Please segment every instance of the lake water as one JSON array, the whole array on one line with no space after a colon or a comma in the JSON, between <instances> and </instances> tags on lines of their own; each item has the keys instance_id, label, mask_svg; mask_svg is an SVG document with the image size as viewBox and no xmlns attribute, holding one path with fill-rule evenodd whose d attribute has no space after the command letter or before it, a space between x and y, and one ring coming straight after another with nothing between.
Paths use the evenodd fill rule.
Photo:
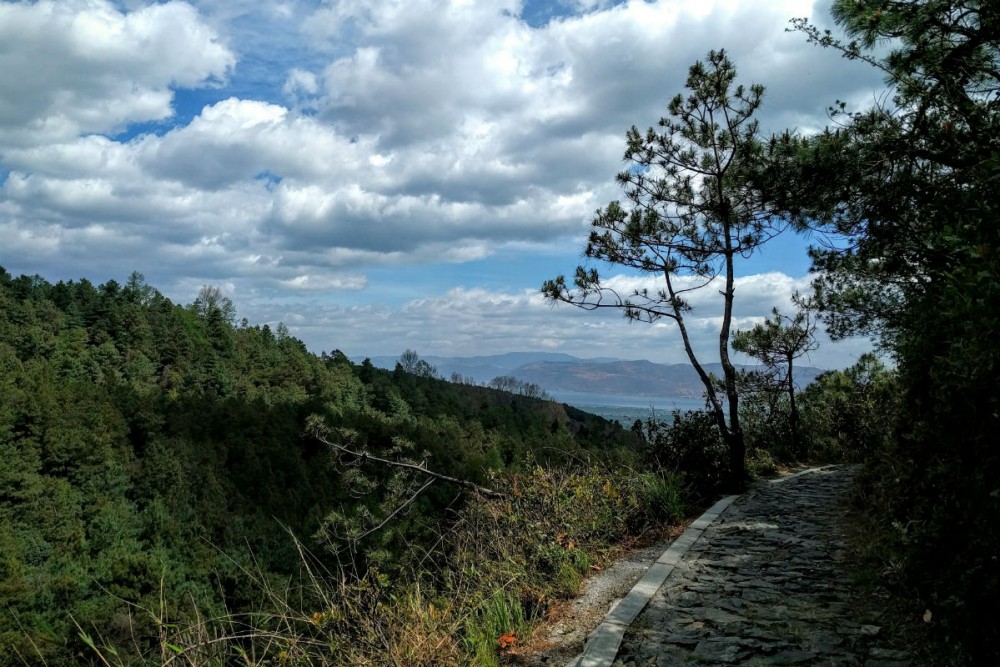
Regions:
<instances>
[{"instance_id":1,"label":"lake water","mask_svg":"<svg viewBox=\"0 0 1000 667\"><path fill-rule=\"evenodd\" d=\"M704 398L678 397L645 397L565 391L548 391L547 393L556 401L569 404L587 412L599 415L607 419L616 420L626 428L630 427L636 419L644 421L654 415L659 419L667 418L675 410L686 411L703 409L705 405Z\"/></svg>"}]
</instances>

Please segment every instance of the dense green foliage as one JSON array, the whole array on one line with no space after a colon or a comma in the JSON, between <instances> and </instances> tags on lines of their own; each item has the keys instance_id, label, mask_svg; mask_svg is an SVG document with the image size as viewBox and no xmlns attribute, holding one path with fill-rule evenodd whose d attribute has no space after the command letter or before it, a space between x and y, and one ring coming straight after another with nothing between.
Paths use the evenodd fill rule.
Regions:
<instances>
[{"instance_id":1,"label":"dense green foliage","mask_svg":"<svg viewBox=\"0 0 1000 667\"><path fill-rule=\"evenodd\" d=\"M805 309L798 310L794 316L783 315L774 307L772 315L748 330L741 330L734 333L732 343L733 349L744 353L759 360L764 366L763 370L745 376L745 382L752 374L761 386L755 388L761 391L783 390L788 393L788 418L791 452L795 455L802 455L799 431L799 414L796 404L794 370L794 360L817 348L815 337L816 324L812 320L811 313Z\"/></svg>"},{"instance_id":2,"label":"dense green foliage","mask_svg":"<svg viewBox=\"0 0 1000 667\"><path fill-rule=\"evenodd\" d=\"M824 461L860 463L886 455L899 414L900 406L899 383L896 373L890 370L872 354L865 354L854 365L842 371L829 371L818 376L800 395L806 451L809 456Z\"/></svg>"},{"instance_id":3,"label":"dense green foliage","mask_svg":"<svg viewBox=\"0 0 1000 667\"><path fill-rule=\"evenodd\" d=\"M861 463L884 455L892 436L899 408L897 375L871 354L865 354L853 367L823 373L796 395L800 433L797 439L793 430L792 404L785 386L773 385L773 376L765 374L763 378L756 372L742 373L740 411L747 447L747 468L755 477L774 473L779 466L792 466L810 463ZM728 476L726 447L712 415L705 411L675 412L666 420L637 421L632 428L642 442L645 466L649 469L669 472L684 480L690 502L706 502L723 490Z\"/></svg>"},{"instance_id":4,"label":"dense green foliage","mask_svg":"<svg viewBox=\"0 0 1000 667\"><path fill-rule=\"evenodd\" d=\"M775 209L799 216L803 223L842 235L847 240L842 250L816 251L814 261L825 273L818 279L816 296L833 334L871 333L895 359L899 375L900 408L894 434L883 451L871 457L867 476L885 544L883 551L907 591L914 591L918 614L927 610L958 663L1000 664L1000 626L984 620L1000 616L1000 453L996 446L1000 423L1000 385L995 381L1000 360L1000 197L1000 3L984 0L836 0L833 15L854 41L845 44L803 22L797 25L812 40L884 71L890 88L879 106L859 113L838 107L838 129L807 139L777 138L772 145L774 160L762 177L774 190Z\"/></svg>"},{"instance_id":5,"label":"dense green foliage","mask_svg":"<svg viewBox=\"0 0 1000 667\"><path fill-rule=\"evenodd\" d=\"M832 334L872 333L895 362L895 374L866 357L850 370L826 374L800 395L802 451L791 441L790 406L763 393L714 407L641 432L641 439L564 406L492 389L444 382L414 354L394 373L352 364L340 353L313 355L285 329L232 322L232 304L209 288L189 307L174 304L133 274L125 285L0 277L0 665L96 663L89 636L116 662L177 652L193 664L255 652L254 662L353 664L487 664L515 641L552 596L566 595L611 544L680 509L685 493L704 498L726 480L736 436L763 468L767 457L865 461L862 492L873 508L886 572L949 643L955 663L1000 664L1000 598L1000 455L995 444L1000 427L1000 345L1000 4L983 0L836 0L834 15L855 42L844 44L801 23L809 38L884 70L891 88L883 106L855 114L838 108L838 128L811 138L777 137L763 154L753 136L759 89L728 97L747 124L710 129L704 141L748 147L737 173L718 175L714 194L676 177L701 154L695 125L684 126L685 104L703 103L734 80L729 62L699 72L703 97L676 101L664 133L629 133L631 161L665 171L662 183L638 169L622 176L637 198L628 212L616 203L599 213L587 255L642 270L683 271L710 278L767 239L769 221L788 217L847 239L842 249L815 251L817 302ZM409 496L413 480L335 457L302 429L311 414L366 451L421 460L444 473L501 488L505 498L462 502L459 489L436 483L381 530L361 538ZM680 318L686 304L669 282L665 292L613 303L639 319ZM596 273L581 270L576 278L583 297L601 295ZM739 188L748 210L719 209L730 186ZM705 264L705 235L728 253L721 264ZM549 296L573 301L563 281L547 284ZM671 131L695 145L694 153L670 143ZM688 218L657 210L689 204ZM628 472L644 456L649 475ZM882 58L872 49L887 39L890 53Z\"/></svg>"},{"instance_id":6,"label":"dense green foliage","mask_svg":"<svg viewBox=\"0 0 1000 667\"><path fill-rule=\"evenodd\" d=\"M753 374L749 374L741 409L748 447L748 463L759 472L766 470L768 466L806 461L818 463L862 463L884 455L891 439L899 413L899 386L896 373L888 368L874 355L870 353L861 356L857 363L847 369L824 372L796 395L800 433L797 442L792 431L793 419L790 399L786 391L776 390L769 382L759 383Z\"/></svg>"},{"instance_id":7,"label":"dense green foliage","mask_svg":"<svg viewBox=\"0 0 1000 667\"><path fill-rule=\"evenodd\" d=\"M708 410L686 412L674 411L669 420L650 419L644 424L637 422L633 428L642 438L645 448L647 465L653 469L675 474L682 475L694 500L702 502L711 498L723 487L729 478L727 449L715 418Z\"/></svg>"},{"instance_id":8,"label":"dense green foliage","mask_svg":"<svg viewBox=\"0 0 1000 667\"><path fill-rule=\"evenodd\" d=\"M165 624L191 619L194 609L207 616L259 608L303 566L294 536L328 562L363 578L373 564L390 575L403 569L400 553L437 539L459 489L436 484L386 529L353 546L348 563L318 546L314 534L331 545L330 514L383 516L393 477L376 469L364 471L368 482L363 496L352 482L357 468L341 466L321 443L302 434L308 415L318 414L375 453L414 452L436 470L485 483L490 471L517 470L588 455L604 461L629 456L631 435L600 419L556 404L416 375L353 365L340 352L314 356L284 328L231 323L232 303L208 290L190 307L175 305L134 274L124 286L112 280L98 287L85 280L51 284L38 277L13 277L0 269L0 610L0 664L92 662L96 658L76 629L130 651L157 655Z\"/></svg>"}]
</instances>

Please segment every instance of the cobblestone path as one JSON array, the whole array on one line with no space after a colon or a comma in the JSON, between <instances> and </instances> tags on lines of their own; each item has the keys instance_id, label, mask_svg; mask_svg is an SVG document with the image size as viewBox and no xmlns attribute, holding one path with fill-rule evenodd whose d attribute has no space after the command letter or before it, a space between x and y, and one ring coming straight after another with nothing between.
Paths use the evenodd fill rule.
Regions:
<instances>
[{"instance_id":1,"label":"cobblestone path","mask_svg":"<svg viewBox=\"0 0 1000 667\"><path fill-rule=\"evenodd\" d=\"M904 667L912 664L905 652L890 648L875 614L861 610L844 563L846 544L839 529L845 495L851 484L854 468L839 466L819 470L777 483L763 483L736 501L695 542L627 632L613 665L624 667L695 665L805 665L879 667Z\"/></svg>"}]
</instances>

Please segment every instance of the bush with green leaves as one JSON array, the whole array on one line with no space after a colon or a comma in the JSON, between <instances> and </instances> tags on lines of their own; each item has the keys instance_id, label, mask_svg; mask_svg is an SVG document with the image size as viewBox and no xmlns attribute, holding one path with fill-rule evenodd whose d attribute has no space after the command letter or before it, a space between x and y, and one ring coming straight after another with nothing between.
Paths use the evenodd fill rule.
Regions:
<instances>
[{"instance_id":1,"label":"bush with green leaves","mask_svg":"<svg viewBox=\"0 0 1000 667\"><path fill-rule=\"evenodd\" d=\"M896 373L888 368L873 354L865 354L854 365L842 371L829 371L820 375L800 395L801 410L807 449L812 457L818 460L837 462L862 462L885 451L892 438L900 408L900 397Z\"/></svg>"},{"instance_id":2,"label":"bush with green leaves","mask_svg":"<svg viewBox=\"0 0 1000 667\"><path fill-rule=\"evenodd\" d=\"M706 411L674 411L669 421L661 421L651 418L641 428L646 450L647 465L652 469L681 477L690 496L699 502L711 499L729 480L728 450L724 443L714 416Z\"/></svg>"},{"instance_id":3,"label":"bush with green leaves","mask_svg":"<svg viewBox=\"0 0 1000 667\"><path fill-rule=\"evenodd\" d=\"M832 19L845 33L843 39L800 18L792 23L809 41L877 70L887 87L872 94L876 102L852 109L843 101L831 109L835 124L808 136L786 131L768 142L769 160L759 177L772 185L771 209L793 215L802 227L840 238L813 250L814 300L831 336L871 335L897 365L898 398L845 405L844 413L860 415L854 423L842 423L841 410L816 410L816 419L827 433L844 433L842 438L821 440L819 448L869 462L862 482L884 553L899 576L897 591L913 599L919 615L931 610L930 632L936 630L956 664L1000 664L1000 625L982 620L1000 617L1000 455L996 446L1000 422L1000 394L996 371L1000 368L1000 238L998 186L1000 179L1000 4L985 0L833 0ZM865 438L865 433L885 433L884 422L890 423L891 438Z\"/></svg>"},{"instance_id":4,"label":"bush with green leaves","mask_svg":"<svg viewBox=\"0 0 1000 667\"><path fill-rule=\"evenodd\" d=\"M747 443L748 470L756 474L772 473L776 463L791 463L808 455L803 451L796 454L792 436L790 403L787 394L770 391L746 392L740 405L741 421ZM800 433L799 444L801 449L803 439Z\"/></svg>"}]
</instances>

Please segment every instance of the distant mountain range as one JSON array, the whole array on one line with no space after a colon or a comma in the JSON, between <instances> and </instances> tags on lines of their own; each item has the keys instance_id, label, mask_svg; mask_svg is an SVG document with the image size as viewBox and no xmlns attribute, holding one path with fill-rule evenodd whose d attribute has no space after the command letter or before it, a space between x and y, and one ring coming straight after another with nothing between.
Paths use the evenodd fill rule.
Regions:
<instances>
[{"instance_id":1,"label":"distant mountain range","mask_svg":"<svg viewBox=\"0 0 1000 667\"><path fill-rule=\"evenodd\" d=\"M536 384L548 391L567 391L642 397L700 397L705 390L694 369L688 364L659 364L648 361L629 361L612 358L583 359L562 353L518 352L500 355L452 358L431 356L420 357L436 368L443 377L449 378L455 373L484 384L498 376L505 375ZM803 388L824 370L814 367L802 366L795 369L796 385ZM372 357L371 362L377 367L393 369L399 357ZM705 370L721 377L722 373L721 363L705 364ZM353 359L359 363L363 358Z\"/></svg>"}]
</instances>

